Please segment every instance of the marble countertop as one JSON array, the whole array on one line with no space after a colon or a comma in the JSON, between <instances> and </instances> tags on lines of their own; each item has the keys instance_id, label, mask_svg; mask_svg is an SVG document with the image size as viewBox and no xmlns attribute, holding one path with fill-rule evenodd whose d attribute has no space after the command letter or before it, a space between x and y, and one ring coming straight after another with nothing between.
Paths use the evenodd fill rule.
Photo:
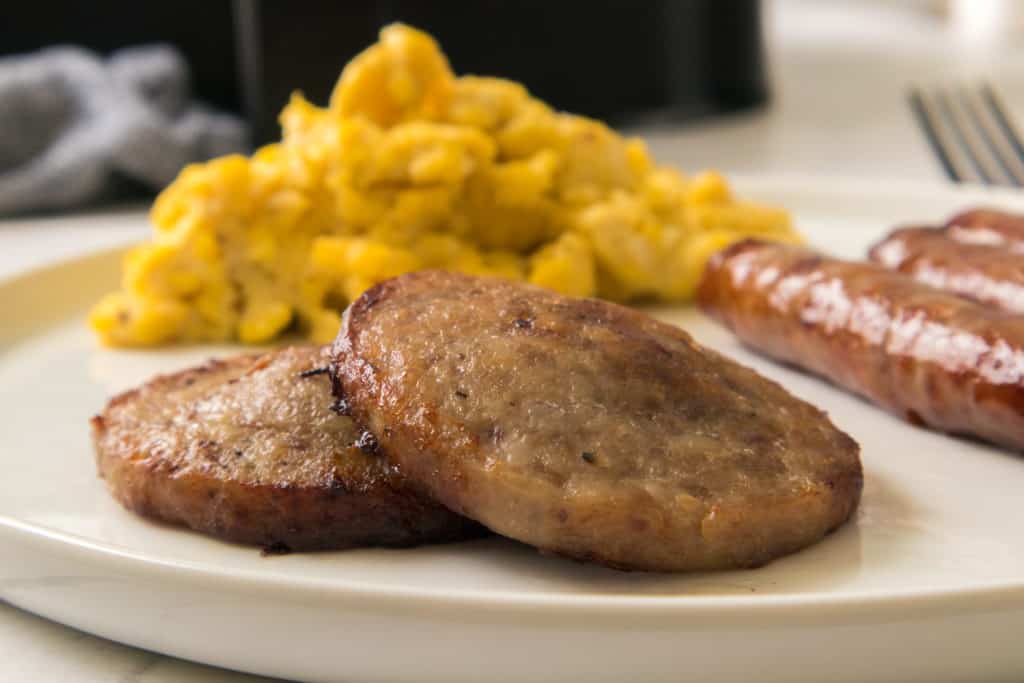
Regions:
<instances>
[{"instance_id":1,"label":"marble countertop","mask_svg":"<svg viewBox=\"0 0 1024 683\"><path fill-rule=\"evenodd\" d=\"M941 182L944 178L905 106L908 84L939 84L985 77L1001 87L1013 111L1024 112L1024 88L1009 87L1024 82L1024 58L1019 50L994 52L950 47L946 30L938 18L911 14L907 8L915 3L815 3L785 0L768 4L767 18L774 91L773 103L762 110L681 129L666 128L631 131L645 135L658 159L691 170L713 166L727 173L780 174L913 180ZM267 680L190 663L113 643L49 622L0 602L0 680L28 682L62 680L83 682L155 683L185 680L214 683ZM60 218L0 221L0 278L96 249L142 239L148 230L143 207L128 207L114 213L83 214L71 224Z\"/></svg>"}]
</instances>

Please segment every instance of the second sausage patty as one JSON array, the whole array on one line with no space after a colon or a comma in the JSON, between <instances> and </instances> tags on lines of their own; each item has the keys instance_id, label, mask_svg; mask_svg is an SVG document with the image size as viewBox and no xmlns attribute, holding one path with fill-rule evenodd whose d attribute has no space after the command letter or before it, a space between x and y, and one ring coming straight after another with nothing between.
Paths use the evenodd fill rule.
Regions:
<instances>
[{"instance_id":1,"label":"second sausage patty","mask_svg":"<svg viewBox=\"0 0 1024 683\"><path fill-rule=\"evenodd\" d=\"M438 272L420 272L388 281L366 292L347 312L335 348L333 369L342 395L338 398L377 436L383 453L439 501L500 533L554 553L628 569L676 571L755 566L816 541L846 520L857 505L863 480L857 445L819 410L787 393L781 386L695 343L685 332L630 309L595 300L573 299L524 284Z\"/></svg>"},{"instance_id":2,"label":"second sausage patty","mask_svg":"<svg viewBox=\"0 0 1024 683\"><path fill-rule=\"evenodd\" d=\"M480 533L478 526L412 490L409 484L391 464L368 451L367 440L350 418L333 413L329 378L316 369L327 364L321 348L295 347L265 354L210 361L202 366L159 377L136 389L116 396L92 422L98 468L114 497L130 510L232 541L299 550L336 549L367 545L399 546L456 539Z\"/></svg>"}]
</instances>

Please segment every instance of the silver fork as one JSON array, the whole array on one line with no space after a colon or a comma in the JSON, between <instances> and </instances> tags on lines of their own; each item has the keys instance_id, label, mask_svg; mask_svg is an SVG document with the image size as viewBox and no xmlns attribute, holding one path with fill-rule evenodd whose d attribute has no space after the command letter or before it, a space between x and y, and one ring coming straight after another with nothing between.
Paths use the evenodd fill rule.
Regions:
<instances>
[{"instance_id":1,"label":"silver fork","mask_svg":"<svg viewBox=\"0 0 1024 683\"><path fill-rule=\"evenodd\" d=\"M989 83L973 88L964 86L927 92L919 88L912 88L909 94L909 104L917 122L949 178L955 182L973 182L992 185L1024 186L1024 144L1001 98Z\"/></svg>"}]
</instances>

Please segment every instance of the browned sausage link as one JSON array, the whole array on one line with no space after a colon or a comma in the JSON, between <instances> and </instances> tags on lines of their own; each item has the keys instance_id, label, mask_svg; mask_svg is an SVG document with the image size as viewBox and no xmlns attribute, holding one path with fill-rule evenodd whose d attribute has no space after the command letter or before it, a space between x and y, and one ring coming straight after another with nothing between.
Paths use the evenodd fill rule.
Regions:
<instances>
[{"instance_id":1,"label":"browned sausage link","mask_svg":"<svg viewBox=\"0 0 1024 683\"><path fill-rule=\"evenodd\" d=\"M947 237L942 229L928 228L903 228L895 231L870 249L870 258L881 265L904 273L925 284L1015 313L1024 313L1024 255L1012 253L1004 248L974 244L963 244Z\"/></svg>"},{"instance_id":2,"label":"browned sausage link","mask_svg":"<svg viewBox=\"0 0 1024 683\"><path fill-rule=\"evenodd\" d=\"M772 356L814 372L914 422L945 431L975 435L1017 449L1024 449L1024 317L1000 312L932 288L874 264L838 261L795 246L746 241L718 253L711 259L697 294L700 307L733 331L743 342Z\"/></svg>"},{"instance_id":3,"label":"browned sausage link","mask_svg":"<svg viewBox=\"0 0 1024 683\"><path fill-rule=\"evenodd\" d=\"M991 209L973 209L958 214L949 219L946 224L946 232L951 238L964 243L1003 247L1019 253L1024 253L1024 216Z\"/></svg>"}]
</instances>

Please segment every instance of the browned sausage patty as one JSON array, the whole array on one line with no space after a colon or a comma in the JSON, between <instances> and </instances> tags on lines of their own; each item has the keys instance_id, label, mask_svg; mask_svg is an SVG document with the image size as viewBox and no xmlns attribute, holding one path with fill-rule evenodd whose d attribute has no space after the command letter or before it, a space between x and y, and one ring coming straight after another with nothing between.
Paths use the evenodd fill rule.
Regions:
<instances>
[{"instance_id":1,"label":"browned sausage patty","mask_svg":"<svg viewBox=\"0 0 1024 683\"><path fill-rule=\"evenodd\" d=\"M911 278L873 264L847 262L829 258L800 247L749 241L731 246L711 258L698 292L698 304L746 343L774 357L815 372L913 422L949 432L970 434L1018 449L1024 448L1024 317L1007 314L919 283Z\"/></svg>"},{"instance_id":2,"label":"browned sausage patty","mask_svg":"<svg viewBox=\"0 0 1024 683\"><path fill-rule=\"evenodd\" d=\"M439 501L504 535L554 553L624 569L675 571L755 566L815 542L850 517L863 487L858 445L817 410L756 373L696 344L685 332L630 309L601 301L569 298L525 284L438 272L421 272L392 279L368 291L348 308L336 346L333 369L354 416L378 436L383 453Z\"/></svg>"},{"instance_id":3,"label":"browned sausage patty","mask_svg":"<svg viewBox=\"0 0 1024 683\"><path fill-rule=\"evenodd\" d=\"M302 550L343 548L366 545L398 546L456 539L480 532L478 526L410 490L393 465L364 449L368 440L350 419L331 412L330 380L325 373L309 374L327 363L322 348L297 347L261 355L210 361L203 366L160 377L136 389L116 396L92 422L98 468L113 496L130 510L233 541Z\"/></svg>"},{"instance_id":4,"label":"browned sausage patty","mask_svg":"<svg viewBox=\"0 0 1024 683\"><path fill-rule=\"evenodd\" d=\"M1014 313L1024 313L1024 256L1001 247L963 243L949 237L944 230L936 228L904 228L895 231L870 249L871 260L886 267L909 275L919 282Z\"/></svg>"}]
</instances>

